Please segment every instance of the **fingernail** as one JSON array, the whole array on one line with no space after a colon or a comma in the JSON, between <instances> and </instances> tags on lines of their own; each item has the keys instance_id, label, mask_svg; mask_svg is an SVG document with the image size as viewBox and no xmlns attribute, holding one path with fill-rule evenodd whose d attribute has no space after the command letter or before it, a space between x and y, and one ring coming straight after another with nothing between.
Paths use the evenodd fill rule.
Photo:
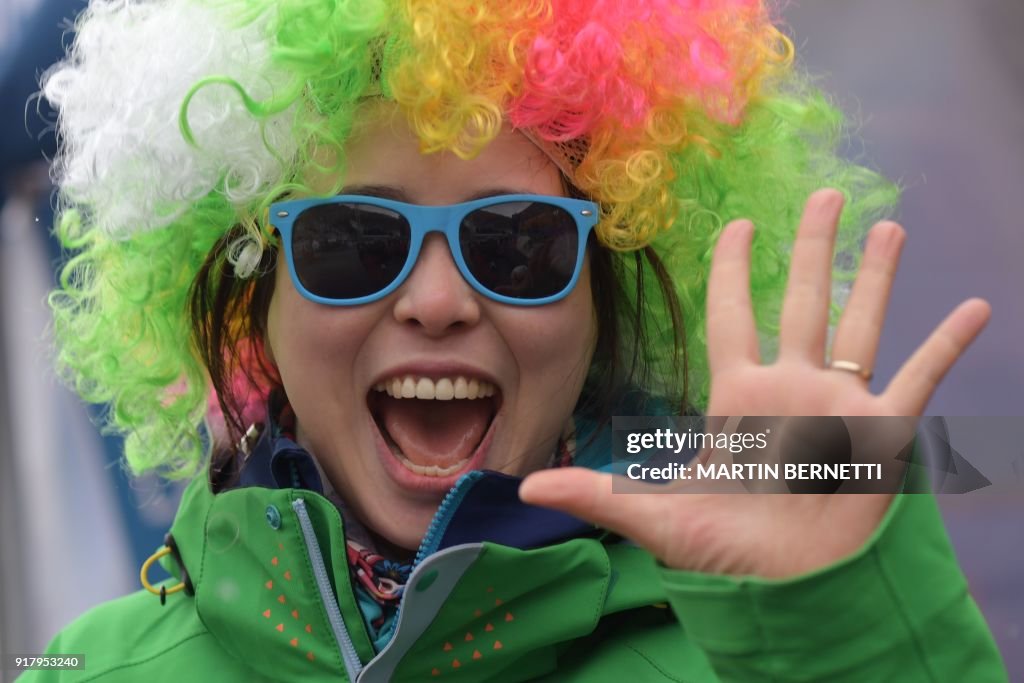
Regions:
<instances>
[{"instance_id":1,"label":"fingernail","mask_svg":"<svg viewBox=\"0 0 1024 683\"><path fill-rule=\"evenodd\" d=\"M845 200L845 196L840 190L833 188L824 188L815 192L815 198L823 204L828 206L841 205Z\"/></svg>"},{"instance_id":2,"label":"fingernail","mask_svg":"<svg viewBox=\"0 0 1024 683\"><path fill-rule=\"evenodd\" d=\"M750 220L742 219L735 222L732 229L735 239L746 241L750 238L754 230L754 225Z\"/></svg>"},{"instance_id":3,"label":"fingernail","mask_svg":"<svg viewBox=\"0 0 1024 683\"><path fill-rule=\"evenodd\" d=\"M893 255L898 252L902 244L905 233L899 224L892 222L884 222L885 235L882 244L884 251L887 255Z\"/></svg>"}]
</instances>

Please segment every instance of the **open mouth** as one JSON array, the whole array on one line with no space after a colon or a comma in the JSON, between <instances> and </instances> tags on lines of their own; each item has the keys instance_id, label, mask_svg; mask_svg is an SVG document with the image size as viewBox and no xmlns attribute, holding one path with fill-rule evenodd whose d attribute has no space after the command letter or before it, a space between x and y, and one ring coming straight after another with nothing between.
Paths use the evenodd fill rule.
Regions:
<instances>
[{"instance_id":1,"label":"open mouth","mask_svg":"<svg viewBox=\"0 0 1024 683\"><path fill-rule=\"evenodd\" d=\"M500 408L502 395L494 384L481 379L461 376L443 377L428 377L405 375L379 381L368 394L368 407L380 433L395 459L408 471L421 477L446 478L466 469L480 449Z\"/></svg>"}]
</instances>

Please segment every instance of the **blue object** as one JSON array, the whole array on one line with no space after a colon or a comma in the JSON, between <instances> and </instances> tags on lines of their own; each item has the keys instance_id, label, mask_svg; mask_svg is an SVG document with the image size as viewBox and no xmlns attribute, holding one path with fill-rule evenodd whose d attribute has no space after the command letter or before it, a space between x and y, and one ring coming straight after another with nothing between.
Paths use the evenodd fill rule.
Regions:
<instances>
[{"instance_id":1,"label":"blue object","mask_svg":"<svg viewBox=\"0 0 1024 683\"><path fill-rule=\"evenodd\" d=\"M514 194L494 196L446 206L422 206L372 196L348 195L277 202L270 206L270 223L280 232L293 284L306 299L329 305L357 305L379 300L397 289L412 271L426 235L434 231L444 234L460 273L475 290L498 302L527 306L542 305L562 299L574 288L581 271L589 234L598 221L599 209L595 202L547 195ZM556 207L566 213L555 217L574 221L576 229L575 262L570 264L550 220L544 220L533 210L536 206ZM467 260L461 241L472 241L471 247L490 250L519 263L496 288L486 286L480 278L499 278L501 269L479 257ZM313 237L323 237L324 246L315 241L299 254L298 269L293 241L297 219L302 219L299 230L315 231ZM510 296L506 293L539 281L544 285L557 281L557 289L550 294ZM477 211L483 214L477 221L465 221ZM565 285L560 282L572 269ZM559 256L565 256L565 264L557 261ZM374 280L380 280L380 288L376 290ZM314 292L318 283L323 291Z\"/></svg>"},{"instance_id":2,"label":"blue object","mask_svg":"<svg viewBox=\"0 0 1024 683\"><path fill-rule=\"evenodd\" d=\"M281 516L279 510L273 505L269 505L266 509L266 519L271 528L276 530L280 528L281 524Z\"/></svg>"}]
</instances>

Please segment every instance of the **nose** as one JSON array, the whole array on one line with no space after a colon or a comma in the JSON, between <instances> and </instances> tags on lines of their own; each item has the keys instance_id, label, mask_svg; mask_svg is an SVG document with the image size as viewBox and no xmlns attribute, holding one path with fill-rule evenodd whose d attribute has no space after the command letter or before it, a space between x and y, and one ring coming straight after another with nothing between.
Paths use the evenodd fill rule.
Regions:
<instances>
[{"instance_id":1,"label":"nose","mask_svg":"<svg viewBox=\"0 0 1024 683\"><path fill-rule=\"evenodd\" d=\"M475 292L462 276L456 265L446 240L442 235L434 233L426 236L413 270L397 292L393 310L395 319L401 323L417 325L429 336L438 337L457 329L474 325L479 321L481 313L479 300Z\"/></svg>"}]
</instances>

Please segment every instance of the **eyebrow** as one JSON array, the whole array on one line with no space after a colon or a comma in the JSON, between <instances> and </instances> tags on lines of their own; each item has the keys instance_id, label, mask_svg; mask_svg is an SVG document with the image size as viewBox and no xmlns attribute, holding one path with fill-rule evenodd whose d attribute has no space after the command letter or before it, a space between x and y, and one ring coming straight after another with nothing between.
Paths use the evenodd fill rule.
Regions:
<instances>
[{"instance_id":1,"label":"eyebrow","mask_svg":"<svg viewBox=\"0 0 1024 683\"><path fill-rule=\"evenodd\" d=\"M416 203L410 200L409 195L402 186L370 184L357 184L342 188L339 194L346 194L377 197L407 203ZM463 202L503 195L522 194L536 194L538 193L523 188L501 187L490 187L475 192L463 198Z\"/></svg>"}]
</instances>

